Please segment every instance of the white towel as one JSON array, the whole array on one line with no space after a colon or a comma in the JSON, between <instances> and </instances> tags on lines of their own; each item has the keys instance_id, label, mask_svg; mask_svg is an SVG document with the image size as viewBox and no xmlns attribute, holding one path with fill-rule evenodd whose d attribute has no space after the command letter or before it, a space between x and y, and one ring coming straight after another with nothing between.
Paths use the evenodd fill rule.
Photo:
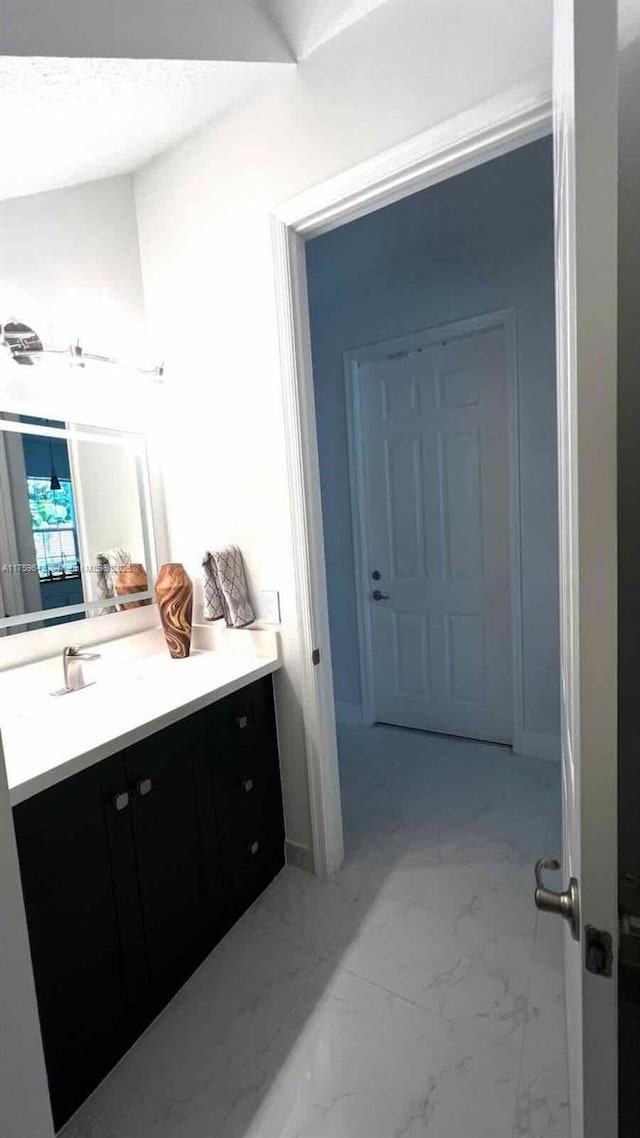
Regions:
<instances>
[{"instance_id":1,"label":"white towel","mask_svg":"<svg viewBox=\"0 0 640 1138\"><path fill-rule=\"evenodd\" d=\"M203 585L204 601L204 620L215 620L224 617L228 627L239 628L253 622L255 618L248 594L241 552L236 545L229 545L216 550L206 552L203 559L204 581Z\"/></svg>"}]
</instances>

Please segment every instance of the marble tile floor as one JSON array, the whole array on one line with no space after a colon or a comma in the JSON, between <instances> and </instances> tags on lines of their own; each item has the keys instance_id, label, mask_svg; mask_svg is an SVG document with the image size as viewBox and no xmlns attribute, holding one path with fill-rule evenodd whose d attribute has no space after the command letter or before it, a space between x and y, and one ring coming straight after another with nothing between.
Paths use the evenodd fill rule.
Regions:
<instances>
[{"instance_id":1,"label":"marble tile floor","mask_svg":"<svg viewBox=\"0 0 640 1138\"><path fill-rule=\"evenodd\" d=\"M328 883L288 866L205 962L152 1027L62 1131L64 1138L569 1138L563 991L561 922L533 909L533 862L544 853L557 855L560 842L560 770L555 764L515 757L508 749L394 729L344 727L339 736L347 855L343 870Z\"/></svg>"}]
</instances>

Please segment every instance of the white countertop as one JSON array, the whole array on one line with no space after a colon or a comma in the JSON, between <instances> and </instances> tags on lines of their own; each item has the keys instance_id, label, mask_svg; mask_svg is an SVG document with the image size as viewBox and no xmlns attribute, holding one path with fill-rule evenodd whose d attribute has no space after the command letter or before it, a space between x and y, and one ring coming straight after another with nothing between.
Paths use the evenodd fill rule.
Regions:
<instances>
[{"instance_id":1,"label":"white countertop","mask_svg":"<svg viewBox=\"0 0 640 1138\"><path fill-rule=\"evenodd\" d=\"M191 656L183 660L171 660L158 630L99 646L103 660L85 665L85 678L96 682L85 689L55 698L49 692L61 686L62 672L60 660L46 661L0 674L0 733L12 806L170 724L277 670L280 666L276 633L250 630L228 631L227 635L203 629L195 637Z\"/></svg>"}]
</instances>

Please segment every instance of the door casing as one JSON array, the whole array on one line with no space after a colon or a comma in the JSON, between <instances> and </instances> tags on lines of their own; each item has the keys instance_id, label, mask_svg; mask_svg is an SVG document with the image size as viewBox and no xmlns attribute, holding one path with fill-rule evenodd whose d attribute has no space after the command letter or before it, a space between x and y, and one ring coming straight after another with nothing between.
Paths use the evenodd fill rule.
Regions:
<instances>
[{"instance_id":1,"label":"door casing","mask_svg":"<svg viewBox=\"0 0 640 1138\"><path fill-rule=\"evenodd\" d=\"M519 396L516 312L512 309L504 309L468 317L355 349L344 354L344 367L347 416L351 506L355 569L355 586L358 632L362 706L362 723L372 725L375 721L373 636L370 605L366 603L370 585L367 522L360 505L365 499L363 447L359 401L359 370L360 364L387 357L391 351L404 352L432 344L443 338L452 339L488 329L502 328L504 333L509 425L509 464L510 506L509 519L512 692L513 749L521 754L531 753L524 727L524 694L522 628L521 543L519 428Z\"/></svg>"},{"instance_id":2,"label":"door casing","mask_svg":"<svg viewBox=\"0 0 640 1138\"><path fill-rule=\"evenodd\" d=\"M295 197L274 211L271 220L276 305L280 347L284 429L292 536L292 553L299 639L299 665L292 677L303 716L314 869L320 877L328 877L342 865L344 850L328 610L328 605L305 257L305 241L552 133L552 105L549 95L531 97L516 89L487 101Z\"/></svg>"}]
</instances>

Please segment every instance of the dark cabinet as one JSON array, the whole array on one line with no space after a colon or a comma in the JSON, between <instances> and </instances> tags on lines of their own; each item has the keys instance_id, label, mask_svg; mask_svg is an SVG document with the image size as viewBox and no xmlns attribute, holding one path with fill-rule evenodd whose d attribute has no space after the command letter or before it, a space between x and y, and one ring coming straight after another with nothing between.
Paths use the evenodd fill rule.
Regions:
<instances>
[{"instance_id":1,"label":"dark cabinet","mask_svg":"<svg viewBox=\"0 0 640 1138\"><path fill-rule=\"evenodd\" d=\"M284 838L278 757L271 679L250 686L37 795L13 809L43 1039L55 1124L61 1126L232 924L275 875L284 862Z\"/></svg>"},{"instance_id":2,"label":"dark cabinet","mask_svg":"<svg viewBox=\"0 0 640 1138\"><path fill-rule=\"evenodd\" d=\"M124 785L123 755L115 755L13 809L43 1039L55 1121L59 1125L77 1107L132 1040L130 1010L149 983L140 912L136 892L136 873L128 812L116 806ZM122 883L117 895L114 889L115 874Z\"/></svg>"},{"instance_id":3,"label":"dark cabinet","mask_svg":"<svg viewBox=\"0 0 640 1138\"><path fill-rule=\"evenodd\" d=\"M197 714L155 734L124 752L125 773L130 796L130 806L140 902L151 982L152 1004L162 1005L184 980L210 945L210 933L222 922L222 899L220 890L205 891L200 824L216 830L211 815L208 820L199 814L197 772L204 742L204 720Z\"/></svg>"}]
</instances>

